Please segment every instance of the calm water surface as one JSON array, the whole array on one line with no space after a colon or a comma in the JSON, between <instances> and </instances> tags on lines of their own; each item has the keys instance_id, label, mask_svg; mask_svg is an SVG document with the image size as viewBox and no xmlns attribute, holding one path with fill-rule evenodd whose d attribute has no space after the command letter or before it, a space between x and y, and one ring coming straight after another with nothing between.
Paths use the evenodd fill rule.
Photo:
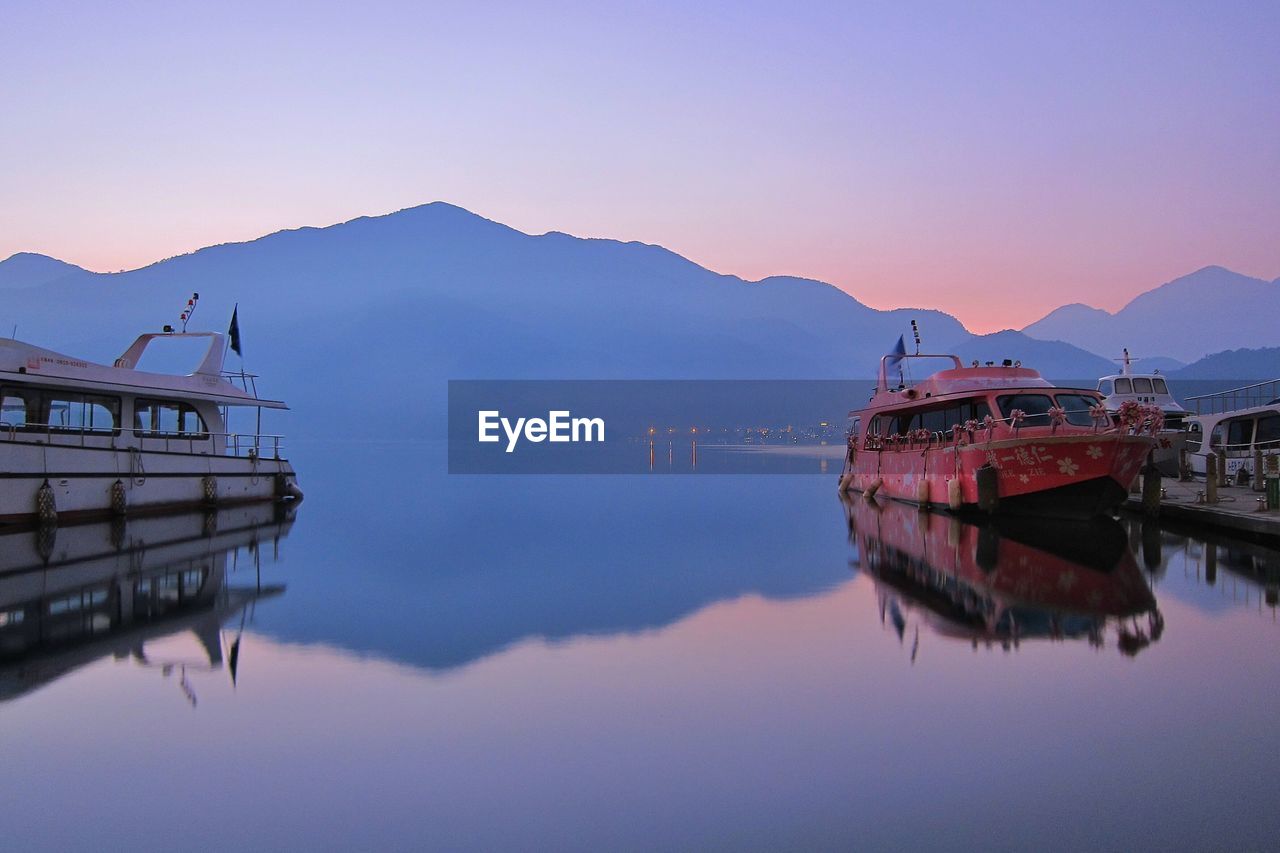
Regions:
<instances>
[{"instance_id":1,"label":"calm water surface","mask_svg":"<svg viewBox=\"0 0 1280 853\"><path fill-rule=\"evenodd\" d=\"M406 444L371 449L315 443L294 452L308 496L294 518L249 513L62 529L51 543L28 534L5 536L4 612L3 645L0 708L7 771L0 780L8 848L137 847L705 848L1258 848L1280 834L1275 717L1280 690L1277 553L1125 523L1080 530L981 529L895 507L839 502L833 476L446 477L439 446Z\"/></svg>"}]
</instances>

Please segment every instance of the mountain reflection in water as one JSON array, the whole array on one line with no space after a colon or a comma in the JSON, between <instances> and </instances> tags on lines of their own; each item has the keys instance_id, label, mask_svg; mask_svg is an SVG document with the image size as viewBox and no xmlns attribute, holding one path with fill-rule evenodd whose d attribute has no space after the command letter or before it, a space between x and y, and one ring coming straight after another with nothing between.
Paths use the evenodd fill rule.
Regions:
<instances>
[{"instance_id":1,"label":"mountain reflection in water","mask_svg":"<svg viewBox=\"0 0 1280 853\"><path fill-rule=\"evenodd\" d=\"M282 594L283 585L262 585L255 576L264 542L276 546L292 526L294 509L282 505L257 504L202 513L158 516L76 526L8 532L0 538L0 702L16 699L105 657L130 658L139 665L159 668L166 678L177 673L182 690L193 706L197 700L189 675L226 669L234 682L238 665L239 641L225 638L222 628L238 616L242 632L247 609L260 598ZM145 649L149 642L187 632L193 634L202 648L201 660L152 660ZM239 548L247 548L247 563L239 568L251 577L252 585L230 586L227 574L238 567Z\"/></svg>"},{"instance_id":2,"label":"mountain reflection in water","mask_svg":"<svg viewBox=\"0 0 1280 853\"><path fill-rule=\"evenodd\" d=\"M919 626L946 638L967 640L974 646L1013 648L1030 639L1072 640L1085 639L1093 646L1104 647L1111 632L1121 653L1132 656L1162 636L1164 624L1152 592L1139 567L1123 526L1109 517L1085 522L1018 519L990 520L978 523L901 504L847 496L843 499L851 542L857 545L858 564L875 583L881 621L889 623L902 641L912 628L912 661L919 652Z\"/></svg>"}]
</instances>

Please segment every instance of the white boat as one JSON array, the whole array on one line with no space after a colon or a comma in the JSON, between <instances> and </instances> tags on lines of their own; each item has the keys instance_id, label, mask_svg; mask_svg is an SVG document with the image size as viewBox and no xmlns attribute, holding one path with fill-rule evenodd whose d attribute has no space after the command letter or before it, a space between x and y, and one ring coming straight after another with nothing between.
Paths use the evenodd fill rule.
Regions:
<instances>
[{"instance_id":1,"label":"white boat","mask_svg":"<svg viewBox=\"0 0 1280 853\"><path fill-rule=\"evenodd\" d=\"M256 425L261 423L261 409L286 409L284 402L257 398L255 376L222 372L228 337L214 332L168 332L141 335L111 366L96 364L15 340L0 340L0 523L49 523L245 502L301 499L294 469L281 455L280 436L227 432L227 411L238 406L257 409ZM195 371L186 376L138 371L139 360L153 341L206 338L209 346Z\"/></svg>"},{"instance_id":2,"label":"white boat","mask_svg":"<svg viewBox=\"0 0 1280 853\"><path fill-rule=\"evenodd\" d=\"M1160 408L1164 420L1163 427L1155 434L1156 444L1151 458L1165 476L1178 476L1181 454L1185 442L1184 423L1189 413L1171 393L1166 378L1157 371L1147 372L1134 372L1130 354L1126 347L1123 351L1120 372L1099 378L1097 389L1104 397L1102 404L1114 421L1118 420L1125 404Z\"/></svg>"},{"instance_id":3,"label":"white boat","mask_svg":"<svg viewBox=\"0 0 1280 853\"><path fill-rule=\"evenodd\" d=\"M1272 380L1187 399L1197 411L1187 417L1185 439L1192 473L1203 476L1206 470L1206 457L1218 453L1223 463L1226 474L1231 480L1250 479L1254 476L1255 458L1259 452L1264 458L1280 455L1280 380Z\"/></svg>"}]
</instances>

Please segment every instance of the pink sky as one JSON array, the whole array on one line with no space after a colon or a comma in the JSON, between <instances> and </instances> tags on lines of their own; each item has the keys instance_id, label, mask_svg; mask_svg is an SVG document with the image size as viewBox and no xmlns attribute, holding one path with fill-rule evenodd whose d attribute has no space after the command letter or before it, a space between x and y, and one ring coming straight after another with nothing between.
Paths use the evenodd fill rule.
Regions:
<instances>
[{"instance_id":1,"label":"pink sky","mask_svg":"<svg viewBox=\"0 0 1280 853\"><path fill-rule=\"evenodd\" d=\"M874 307L925 306L951 311L976 332L1022 326L1068 301L1116 309L1140 292L1212 263L1268 280L1280 275L1280 121L1279 7L1073 4L1057 9L994 4L865 8L853 13L841 4L783 11L771 6L563 4L548 10L426 9L410 3L374 2L356 11L343 4L315 4L301 17L288 4L140 5L109 9L93 4L33 5L9 12L0 43L0 112L7 118L0 156L8 165L0 198L0 258L21 250L46 253L96 270L131 268L213 243L251 239L282 228L328 224L441 199L534 234L549 230L661 244L713 269L750 278L782 273L827 280Z\"/></svg>"}]
</instances>

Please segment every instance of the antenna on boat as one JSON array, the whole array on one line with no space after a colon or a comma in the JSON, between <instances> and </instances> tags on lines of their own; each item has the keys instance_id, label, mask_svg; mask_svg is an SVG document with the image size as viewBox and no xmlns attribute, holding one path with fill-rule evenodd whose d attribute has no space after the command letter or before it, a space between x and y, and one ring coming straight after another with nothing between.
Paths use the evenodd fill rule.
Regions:
<instances>
[{"instance_id":1,"label":"antenna on boat","mask_svg":"<svg viewBox=\"0 0 1280 853\"><path fill-rule=\"evenodd\" d=\"M199 298L199 292L194 292L181 313L179 318L182 324L182 332L186 332L188 323L196 308Z\"/></svg>"},{"instance_id":2,"label":"antenna on boat","mask_svg":"<svg viewBox=\"0 0 1280 853\"><path fill-rule=\"evenodd\" d=\"M915 346L915 355L920 355L921 341L917 321L913 319L911 322L911 328L912 328Z\"/></svg>"}]
</instances>

